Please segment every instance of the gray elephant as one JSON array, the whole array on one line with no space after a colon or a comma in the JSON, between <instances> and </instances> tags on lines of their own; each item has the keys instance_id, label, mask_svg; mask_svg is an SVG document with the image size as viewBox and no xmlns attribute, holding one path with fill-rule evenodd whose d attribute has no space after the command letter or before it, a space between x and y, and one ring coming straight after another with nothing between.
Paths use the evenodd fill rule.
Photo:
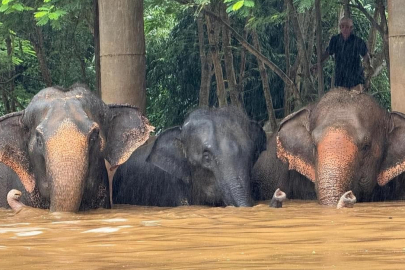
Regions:
<instances>
[{"instance_id":1,"label":"gray elephant","mask_svg":"<svg viewBox=\"0 0 405 270\"><path fill-rule=\"evenodd\" d=\"M110 208L108 178L104 158L115 168L125 162L136 148L143 144L148 139L151 128L146 118L134 107L127 105L107 105L83 86L75 85L67 90L55 87L45 88L35 95L26 109L20 112L9 114L0 118L0 162L5 163L0 168L0 207L7 207L6 196L8 191L14 188L22 191L21 201L30 206L40 208L48 208L52 211L65 211L72 212L101 207Z\"/></svg>"},{"instance_id":2,"label":"gray elephant","mask_svg":"<svg viewBox=\"0 0 405 270\"><path fill-rule=\"evenodd\" d=\"M255 166L253 176L255 197L259 199L270 199L275 190L279 188L285 192L288 198L307 199L317 198L322 205L336 205L343 194L351 189L358 201L365 201L391 199L399 199L404 197L403 178L399 177L405 170L405 118L403 114L396 112L389 112L384 109L368 94L338 89L334 89L325 94L318 102L308 106L286 117L280 124L278 132L274 134L268 142L267 151L263 152Z\"/></svg>"},{"instance_id":3,"label":"gray elephant","mask_svg":"<svg viewBox=\"0 0 405 270\"><path fill-rule=\"evenodd\" d=\"M127 162L118 168L113 180L113 202L121 204L172 206L187 204L203 204L215 206L229 205L238 206L251 206L251 168L266 145L266 137L264 132L258 124L252 121L239 109L231 107L216 109L197 109L188 116L181 127L175 127L162 132L155 141L136 150Z\"/></svg>"}]
</instances>

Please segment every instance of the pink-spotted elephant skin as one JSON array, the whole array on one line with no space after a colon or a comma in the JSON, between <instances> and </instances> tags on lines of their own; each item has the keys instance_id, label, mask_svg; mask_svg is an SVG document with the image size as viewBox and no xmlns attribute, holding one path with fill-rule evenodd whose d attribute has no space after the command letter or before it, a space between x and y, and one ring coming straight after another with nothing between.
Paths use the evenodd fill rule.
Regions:
<instances>
[{"instance_id":1,"label":"pink-spotted elephant skin","mask_svg":"<svg viewBox=\"0 0 405 270\"><path fill-rule=\"evenodd\" d=\"M404 114L397 112L390 112L382 108L373 97L367 94L339 89L332 89L317 102L306 107L286 117L280 124L278 131L274 133L268 141L267 150L261 154L253 170L254 194L257 199L270 199L275 190L279 188L284 191L289 199L318 199L320 204L336 206L340 198L345 192L352 190L358 201L376 201L390 199L404 199L404 184L403 173L405 169L405 119Z\"/></svg>"},{"instance_id":2,"label":"pink-spotted elephant skin","mask_svg":"<svg viewBox=\"0 0 405 270\"><path fill-rule=\"evenodd\" d=\"M105 165L105 159L115 168L126 161L135 149L147 140L152 129L147 120L136 107L128 105L107 105L84 86L76 84L67 89L56 87L50 87L42 90L35 95L25 110L0 117L0 179L0 207L7 207L6 197L9 190L15 188L22 192L21 201L26 205L39 208L48 208L53 211L73 212L101 207L110 208L108 177Z\"/></svg>"}]
</instances>

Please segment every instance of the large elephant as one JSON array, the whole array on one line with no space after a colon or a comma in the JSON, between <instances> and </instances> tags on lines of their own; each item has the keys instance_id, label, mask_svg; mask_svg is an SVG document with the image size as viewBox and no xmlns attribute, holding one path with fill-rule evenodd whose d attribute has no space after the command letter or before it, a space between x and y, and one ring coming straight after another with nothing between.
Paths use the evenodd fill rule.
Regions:
<instances>
[{"instance_id":1,"label":"large elephant","mask_svg":"<svg viewBox=\"0 0 405 270\"><path fill-rule=\"evenodd\" d=\"M269 139L267 151L263 152L255 166L253 176L255 185L255 196L260 199L270 199L277 187L286 192L288 198L309 199L317 198L322 205L336 205L340 197L347 191L352 190L358 201L368 201L389 198L402 198L405 194L399 186L403 186L403 180L397 176L405 172L405 119L403 114L396 112L388 112L379 105L372 96L364 93L339 89L333 89L323 96L318 102L308 106L286 117L280 124L278 131ZM306 180L303 176L311 181Z\"/></svg>"},{"instance_id":2,"label":"large elephant","mask_svg":"<svg viewBox=\"0 0 405 270\"><path fill-rule=\"evenodd\" d=\"M19 112L6 115L0 118L0 161L6 165L0 165L0 207L7 207L6 196L8 191L13 188L21 190L23 194L22 200L26 205L41 208L48 208L52 211L64 211L73 212L100 207L110 207L108 178L104 158L108 161L113 168L125 162L136 148L146 141L152 128L145 117L134 107L127 105L107 105L83 86L75 85L68 90L52 87L44 89L34 96L32 100L25 110Z\"/></svg>"},{"instance_id":3,"label":"large elephant","mask_svg":"<svg viewBox=\"0 0 405 270\"><path fill-rule=\"evenodd\" d=\"M266 137L264 132L258 124L252 121L239 109L232 107L216 109L197 109L188 116L181 127L175 127L162 132L155 141L136 150L128 161L118 168L113 181L113 203L126 204L170 206L175 206L185 204L204 204L216 206L224 205L245 206L251 206L251 170L261 151L265 150L266 142Z\"/></svg>"}]
</instances>

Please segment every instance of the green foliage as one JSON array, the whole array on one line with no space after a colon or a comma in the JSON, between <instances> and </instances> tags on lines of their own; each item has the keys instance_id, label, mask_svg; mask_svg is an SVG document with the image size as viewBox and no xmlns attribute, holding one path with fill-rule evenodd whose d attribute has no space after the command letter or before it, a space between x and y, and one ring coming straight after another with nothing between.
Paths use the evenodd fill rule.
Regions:
<instances>
[{"instance_id":1,"label":"green foliage","mask_svg":"<svg viewBox=\"0 0 405 270\"><path fill-rule=\"evenodd\" d=\"M67 12L61 9L56 9L54 5L50 5L48 4L41 7L39 7L37 12L34 12L34 16L37 20L37 24L41 26L46 25L49 21L53 22L53 26L59 28L61 24L57 24L58 21L60 17L67 14Z\"/></svg>"},{"instance_id":2,"label":"green foliage","mask_svg":"<svg viewBox=\"0 0 405 270\"><path fill-rule=\"evenodd\" d=\"M300 13L304 12L304 11L309 9L313 7L315 2L315 0L294 0L293 2L296 7L297 11Z\"/></svg>"},{"instance_id":3,"label":"green foliage","mask_svg":"<svg viewBox=\"0 0 405 270\"><path fill-rule=\"evenodd\" d=\"M170 34L163 38L157 39L152 38L147 41L147 114L150 121L156 128L156 133L167 127L181 124L188 111L198 105L198 96L200 83L199 78L200 74L198 65L199 61L198 48L196 32L196 26L192 11L182 11L185 13L179 13L173 14L173 20L175 17L175 24L170 24L162 25L163 28L170 27ZM178 17L182 17L182 20L177 20Z\"/></svg>"},{"instance_id":4,"label":"green foliage","mask_svg":"<svg viewBox=\"0 0 405 270\"><path fill-rule=\"evenodd\" d=\"M54 85L68 86L77 81L87 83L93 90L95 82L95 64L92 28L93 19L92 0L0 0L0 81L8 80L10 70L20 75L15 79L15 89L12 94L22 105L26 105L34 94L45 86L42 80L41 71L34 46L36 29L40 29L43 34L44 51ZM189 111L197 106L200 83L200 64L196 20L196 15L214 1L208 0L192 0L185 4L170 0L144 0L144 21L146 41L147 65L147 116L158 132L163 129L181 123ZM222 0L226 5L228 13L231 17L231 26L242 35L248 18L248 29L258 32L262 53L282 69L286 69L284 50L284 24L286 17L284 1L272 0ZM243 94L245 108L251 117L260 121L267 120L266 107L256 58L247 53L246 69L243 81L244 90ZM322 9L322 26L323 48L327 46L330 37L338 33L337 24L341 1L321 1ZM389 82L386 69L381 74L372 80L371 92L385 108L390 108ZM284 84L277 75L268 70L274 108L282 109L284 102ZM366 39L371 25L362 13L352 7L356 34ZM293 0L300 17L314 6L314 0ZM325 90L330 87L333 70L333 61L324 62ZM290 24L290 60L292 65L297 58L297 52L295 36ZM242 48L236 40L232 39L235 69L239 68ZM374 0L361 0L364 7L372 14L374 7ZM7 55L6 38L11 38L12 48L12 58ZM210 99L211 105L215 105L215 80L213 80ZM382 50L382 39L378 37L376 51ZM316 52L311 53L311 62L316 63ZM0 113L4 113L4 105L0 102ZM0 85L0 91L3 87L8 91L9 85ZM276 117L284 117L279 110ZM248 36L248 42L252 43L251 36Z\"/></svg>"},{"instance_id":5,"label":"green foliage","mask_svg":"<svg viewBox=\"0 0 405 270\"><path fill-rule=\"evenodd\" d=\"M76 82L87 83L93 90L95 85L94 52L93 38L91 30L93 17L92 0L73 0L69 1L51 0L1 0L0 5L1 14L0 31L0 81L8 81L10 71L17 75L14 81L15 87L14 93L10 93L10 98L15 97L20 104L26 105L35 93L45 87L34 44L38 43L39 37L36 28L41 30L43 37L43 48L46 58L46 62L51 73L53 84L67 87ZM10 63L10 58L7 54L5 39L11 37L12 49L11 65L2 63ZM3 87L8 92L10 88L9 84L0 85L0 91ZM5 113L3 105L3 112L0 108L0 113Z\"/></svg>"}]
</instances>

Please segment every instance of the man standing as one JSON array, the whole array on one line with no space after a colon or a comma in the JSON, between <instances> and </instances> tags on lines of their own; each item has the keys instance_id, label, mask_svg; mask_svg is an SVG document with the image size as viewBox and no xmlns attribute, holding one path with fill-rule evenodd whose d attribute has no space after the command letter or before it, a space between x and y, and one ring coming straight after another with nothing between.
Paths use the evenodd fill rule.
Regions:
<instances>
[{"instance_id":1,"label":"man standing","mask_svg":"<svg viewBox=\"0 0 405 270\"><path fill-rule=\"evenodd\" d=\"M322 55L321 62L325 61L331 55L335 56L335 87L342 87L351 90L363 91L364 77L363 68L361 64L360 56L362 56L364 62L367 68L370 64L370 60L366 43L360 38L352 33L353 27L353 20L344 16L339 22L340 34L333 36L330 41L328 46ZM311 69L316 71L316 65Z\"/></svg>"}]
</instances>

